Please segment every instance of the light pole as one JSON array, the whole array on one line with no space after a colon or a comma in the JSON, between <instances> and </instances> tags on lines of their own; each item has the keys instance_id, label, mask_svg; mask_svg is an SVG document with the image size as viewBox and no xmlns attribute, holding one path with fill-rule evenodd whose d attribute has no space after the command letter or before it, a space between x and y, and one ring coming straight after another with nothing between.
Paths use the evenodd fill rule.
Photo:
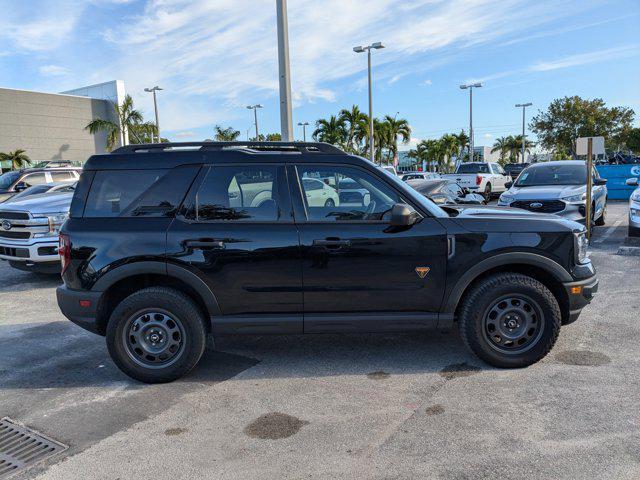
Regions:
<instances>
[{"instance_id":1,"label":"light pole","mask_svg":"<svg viewBox=\"0 0 640 480\"><path fill-rule=\"evenodd\" d=\"M155 115L156 126L157 134L157 143L160 143L160 131L158 111L156 95L156 91L163 90L160 86L155 86L151 88L145 88L144 91L147 92L152 92L153 96ZM153 132L151 135L152 144L153 142Z\"/></svg>"},{"instance_id":2,"label":"light pole","mask_svg":"<svg viewBox=\"0 0 640 480\"><path fill-rule=\"evenodd\" d=\"M525 113L526 107L532 106L531 102L527 103L521 104L516 104L515 107L518 108L522 107L522 163L524 163L525 159Z\"/></svg>"},{"instance_id":3,"label":"light pole","mask_svg":"<svg viewBox=\"0 0 640 480\"><path fill-rule=\"evenodd\" d=\"M259 131L258 124L257 109L260 109L264 107L260 104L256 104L254 105L250 105L246 107L246 108L254 111L255 131L256 136L255 137L255 141L259 141Z\"/></svg>"},{"instance_id":4,"label":"light pole","mask_svg":"<svg viewBox=\"0 0 640 480\"><path fill-rule=\"evenodd\" d=\"M289 142L293 141L292 108L291 95L290 68L289 55L288 28L287 9L286 0L276 0L277 16L278 49L279 69L280 112L281 122L281 136L283 141Z\"/></svg>"},{"instance_id":5,"label":"light pole","mask_svg":"<svg viewBox=\"0 0 640 480\"><path fill-rule=\"evenodd\" d=\"M473 89L482 87L482 83L474 83L470 84L460 85L460 89L464 90L469 89L470 96L469 98L470 102L469 119L470 132L469 137L469 161L474 161L474 142L473 119Z\"/></svg>"},{"instance_id":6,"label":"light pole","mask_svg":"<svg viewBox=\"0 0 640 480\"><path fill-rule=\"evenodd\" d=\"M381 49L386 47L380 42L376 42L366 46L357 46L353 48L353 51L357 53L362 53L366 51L368 55L368 78L369 100L369 127L370 131L369 136L370 154L370 158L373 163L375 163L374 133L373 105L372 88L372 68L371 49Z\"/></svg>"},{"instance_id":7,"label":"light pole","mask_svg":"<svg viewBox=\"0 0 640 480\"><path fill-rule=\"evenodd\" d=\"M306 126L310 125L309 124L309 122L298 122L298 126L302 126L303 128L303 141L306 142Z\"/></svg>"}]
</instances>

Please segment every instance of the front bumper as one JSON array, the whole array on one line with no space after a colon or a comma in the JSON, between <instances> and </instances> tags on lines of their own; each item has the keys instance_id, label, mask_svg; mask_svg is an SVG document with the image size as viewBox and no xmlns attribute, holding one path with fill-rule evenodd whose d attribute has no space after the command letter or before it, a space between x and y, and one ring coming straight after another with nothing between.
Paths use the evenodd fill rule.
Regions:
<instances>
[{"instance_id":1,"label":"front bumper","mask_svg":"<svg viewBox=\"0 0 640 480\"><path fill-rule=\"evenodd\" d=\"M583 308L589 304L598 290L599 284L597 276L593 276L583 280L572 282L568 282L563 284L569 300L569 317L565 324L573 323L579 316Z\"/></svg>"},{"instance_id":2,"label":"front bumper","mask_svg":"<svg viewBox=\"0 0 640 480\"><path fill-rule=\"evenodd\" d=\"M58 252L58 236L53 237L49 237L27 241L12 241L5 239L0 239L0 259L14 261L28 261L31 263L40 263L59 262L60 258Z\"/></svg>"},{"instance_id":3,"label":"front bumper","mask_svg":"<svg viewBox=\"0 0 640 480\"><path fill-rule=\"evenodd\" d=\"M640 229L640 203L636 202L630 202L629 217L629 225L630 229Z\"/></svg>"},{"instance_id":4,"label":"front bumper","mask_svg":"<svg viewBox=\"0 0 640 480\"><path fill-rule=\"evenodd\" d=\"M102 292L80 291L68 289L65 284L56 288L56 293L58 305L64 316L77 325L93 333L103 335L106 333L97 325L97 315L98 307Z\"/></svg>"}]
</instances>

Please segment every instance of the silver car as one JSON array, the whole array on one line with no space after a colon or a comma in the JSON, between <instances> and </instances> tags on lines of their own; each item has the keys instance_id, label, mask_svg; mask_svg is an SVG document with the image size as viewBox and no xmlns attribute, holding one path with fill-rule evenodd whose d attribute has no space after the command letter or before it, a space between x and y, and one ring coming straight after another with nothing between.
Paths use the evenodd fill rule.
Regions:
<instances>
[{"instance_id":1,"label":"silver car","mask_svg":"<svg viewBox=\"0 0 640 480\"><path fill-rule=\"evenodd\" d=\"M584 161L578 160L565 160L534 164L524 169L513 184L508 183L509 189L500 196L498 205L524 209L535 212L546 213L552 213L575 221L584 222L586 215L586 166ZM593 168L592 213L592 220L597 225L604 225L605 219L608 193L605 179L601 179L597 171Z\"/></svg>"},{"instance_id":2,"label":"silver car","mask_svg":"<svg viewBox=\"0 0 640 480\"><path fill-rule=\"evenodd\" d=\"M626 185L638 187L631 194L629 202L629 224L628 233L629 237L640 237L640 193L639 178L631 178L626 181Z\"/></svg>"}]
</instances>

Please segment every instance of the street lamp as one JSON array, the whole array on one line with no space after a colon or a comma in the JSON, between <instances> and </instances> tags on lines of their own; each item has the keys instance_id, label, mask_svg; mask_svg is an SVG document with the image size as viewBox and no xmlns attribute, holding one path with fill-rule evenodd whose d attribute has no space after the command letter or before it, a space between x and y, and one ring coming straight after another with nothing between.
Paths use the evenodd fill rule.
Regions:
<instances>
[{"instance_id":1,"label":"street lamp","mask_svg":"<svg viewBox=\"0 0 640 480\"><path fill-rule=\"evenodd\" d=\"M309 124L309 122L298 122L298 126L302 126L303 128L303 141L306 142L306 126L310 125Z\"/></svg>"},{"instance_id":2,"label":"street lamp","mask_svg":"<svg viewBox=\"0 0 640 480\"><path fill-rule=\"evenodd\" d=\"M145 88L144 91L147 92L152 92L153 96L155 115L155 119L157 134L157 143L160 143L160 133L159 120L157 102L156 95L156 91L163 90L160 86L155 86L151 88ZM151 135L152 144L153 142L153 132Z\"/></svg>"},{"instance_id":3,"label":"street lamp","mask_svg":"<svg viewBox=\"0 0 640 480\"><path fill-rule=\"evenodd\" d=\"M256 105L250 105L246 107L246 108L254 111L255 131L256 137L255 135L255 140L259 142L259 131L258 124L257 109L259 109L263 108L263 105L259 104L254 104Z\"/></svg>"},{"instance_id":4,"label":"street lamp","mask_svg":"<svg viewBox=\"0 0 640 480\"><path fill-rule=\"evenodd\" d=\"M531 102L527 103L521 104L516 104L515 107L518 108L522 108L522 163L524 163L525 159L525 113L526 107L532 106Z\"/></svg>"},{"instance_id":5,"label":"street lamp","mask_svg":"<svg viewBox=\"0 0 640 480\"><path fill-rule=\"evenodd\" d=\"M368 55L368 77L369 99L369 124L370 132L369 136L370 154L370 158L373 163L375 163L374 134L373 108L372 87L372 72L371 49L381 49L386 47L380 42L376 42L366 46L357 46L353 48L353 51L357 53L363 53L366 51Z\"/></svg>"},{"instance_id":6,"label":"street lamp","mask_svg":"<svg viewBox=\"0 0 640 480\"><path fill-rule=\"evenodd\" d=\"M474 161L474 140L472 104L473 104L473 89L482 87L482 83L474 83L472 84L468 84L460 85L460 89L464 90L469 89L470 95L470 103L469 124L470 128L469 141L469 161Z\"/></svg>"}]
</instances>

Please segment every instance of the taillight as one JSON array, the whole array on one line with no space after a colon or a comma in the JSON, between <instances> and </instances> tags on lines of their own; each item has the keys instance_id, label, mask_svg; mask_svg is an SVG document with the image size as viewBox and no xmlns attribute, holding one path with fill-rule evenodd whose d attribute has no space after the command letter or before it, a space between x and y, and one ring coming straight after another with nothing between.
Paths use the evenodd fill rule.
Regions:
<instances>
[{"instance_id":1,"label":"taillight","mask_svg":"<svg viewBox=\"0 0 640 480\"><path fill-rule=\"evenodd\" d=\"M61 274L64 274L70 262L71 247L71 243L70 238L67 234L59 234L59 243L58 254L60 255L62 268Z\"/></svg>"},{"instance_id":2,"label":"taillight","mask_svg":"<svg viewBox=\"0 0 640 480\"><path fill-rule=\"evenodd\" d=\"M482 181L482 177L481 175L477 175L476 178L476 185L480 185Z\"/></svg>"}]
</instances>

